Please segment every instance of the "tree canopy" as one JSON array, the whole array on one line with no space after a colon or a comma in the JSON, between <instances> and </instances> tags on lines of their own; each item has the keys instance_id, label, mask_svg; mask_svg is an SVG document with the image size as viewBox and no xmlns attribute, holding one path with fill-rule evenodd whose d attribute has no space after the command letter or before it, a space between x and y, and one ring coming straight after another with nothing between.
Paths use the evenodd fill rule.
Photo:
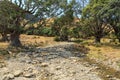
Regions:
<instances>
[{"instance_id":1,"label":"tree canopy","mask_svg":"<svg viewBox=\"0 0 120 80\"><path fill-rule=\"evenodd\" d=\"M58 36L62 39L60 40L68 40L69 34L71 30L71 33L77 35L76 33L83 32L81 33L90 36L94 36L95 38L95 42L100 42L101 38L102 38L108 34L109 34L110 31L114 30L116 36L119 40L120 42L120 1L116 0L68 0L70 1L66 0L1 0L0 3L0 19L1 17L0 24L0 34L1 34L3 38L1 39L4 41L6 40L10 40L10 45L18 47L22 45L19 39L21 33L23 33L24 29L27 24L33 24L37 22L39 22L39 24L37 28L31 28L34 29L35 34L43 32L53 34L55 37L56 35ZM50 26L51 26L51 28L47 28L46 26L47 22L50 22L47 20L51 20L52 18L53 22ZM10 39L8 39L7 33L8 34L10 35ZM79 21L75 22L76 18L78 20L79 18ZM72 25L72 29L71 27Z\"/></svg>"},{"instance_id":2,"label":"tree canopy","mask_svg":"<svg viewBox=\"0 0 120 80\"><path fill-rule=\"evenodd\" d=\"M118 0L111 0L107 3L109 4L104 5L104 8L101 9L99 13L104 20L106 22L110 24L113 28L115 32L115 34L119 40L120 42L120 1Z\"/></svg>"},{"instance_id":3,"label":"tree canopy","mask_svg":"<svg viewBox=\"0 0 120 80\"><path fill-rule=\"evenodd\" d=\"M1 19L1 28L5 27L3 28L5 29L0 31L3 33L8 32L5 34L9 33L10 35L10 45L13 46L21 46L21 44L19 38L20 35L22 30L26 24L30 22L33 21L37 21L41 20L45 18L50 18L48 17L54 16L60 14L62 10L61 10L64 6L66 4L66 0L61 0L63 1L57 0L29 0L3 0L5 1L0 1L0 16L4 18L1 18L5 20L4 21L3 23ZM25 24L22 24L22 23L25 18L27 22L25 22ZM3 25L4 24L6 25Z\"/></svg>"}]
</instances>

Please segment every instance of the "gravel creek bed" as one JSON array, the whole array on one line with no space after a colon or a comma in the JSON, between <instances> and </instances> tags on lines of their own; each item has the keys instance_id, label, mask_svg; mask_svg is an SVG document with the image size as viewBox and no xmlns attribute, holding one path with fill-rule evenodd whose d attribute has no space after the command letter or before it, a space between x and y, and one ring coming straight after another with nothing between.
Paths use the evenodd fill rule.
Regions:
<instances>
[{"instance_id":1,"label":"gravel creek bed","mask_svg":"<svg viewBox=\"0 0 120 80\"><path fill-rule=\"evenodd\" d=\"M16 55L16 57L9 58L8 60L1 61L0 64L0 80L105 80L105 79L101 77L99 71L96 69L100 69L95 65L91 65L87 62L83 61L84 56L85 54L79 51L75 50L74 49L72 42L71 44L66 44L51 46L44 47L42 48L38 48L33 52L21 52ZM105 76L108 77L107 80L120 80L115 77L110 77L110 75Z\"/></svg>"}]
</instances>

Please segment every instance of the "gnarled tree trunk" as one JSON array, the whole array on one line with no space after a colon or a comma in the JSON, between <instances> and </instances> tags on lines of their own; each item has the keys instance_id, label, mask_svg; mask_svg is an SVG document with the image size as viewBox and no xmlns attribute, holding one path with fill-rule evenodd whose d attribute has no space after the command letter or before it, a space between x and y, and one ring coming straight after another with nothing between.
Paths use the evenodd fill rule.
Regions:
<instances>
[{"instance_id":1,"label":"gnarled tree trunk","mask_svg":"<svg viewBox=\"0 0 120 80\"><path fill-rule=\"evenodd\" d=\"M68 41L68 36L66 35L61 35L60 38L61 41Z\"/></svg>"},{"instance_id":2,"label":"gnarled tree trunk","mask_svg":"<svg viewBox=\"0 0 120 80\"><path fill-rule=\"evenodd\" d=\"M19 47L23 46L22 45L19 39L20 35L20 33L16 32L14 32L10 34L10 46Z\"/></svg>"},{"instance_id":3,"label":"gnarled tree trunk","mask_svg":"<svg viewBox=\"0 0 120 80\"><path fill-rule=\"evenodd\" d=\"M101 42L101 38L99 37L95 37L95 43L100 43Z\"/></svg>"}]
</instances>

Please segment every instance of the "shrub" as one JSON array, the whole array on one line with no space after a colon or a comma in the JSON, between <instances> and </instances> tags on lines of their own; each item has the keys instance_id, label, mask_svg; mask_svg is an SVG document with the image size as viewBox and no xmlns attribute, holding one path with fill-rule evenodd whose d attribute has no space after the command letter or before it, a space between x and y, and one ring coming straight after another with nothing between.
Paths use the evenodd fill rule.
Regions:
<instances>
[{"instance_id":1,"label":"shrub","mask_svg":"<svg viewBox=\"0 0 120 80\"><path fill-rule=\"evenodd\" d=\"M43 27L41 30L41 34L47 36L52 36L52 32L51 27Z\"/></svg>"},{"instance_id":2,"label":"shrub","mask_svg":"<svg viewBox=\"0 0 120 80\"><path fill-rule=\"evenodd\" d=\"M25 33L25 34L30 35L34 34L33 33L33 30L27 30Z\"/></svg>"},{"instance_id":3,"label":"shrub","mask_svg":"<svg viewBox=\"0 0 120 80\"><path fill-rule=\"evenodd\" d=\"M60 38L61 37L56 36L54 39L54 41L61 41Z\"/></svg>"},{"instance_id":4,"label":"shrub","mask_svg":"<svg viewBox=\"0 0 120 80\"><path fill-rule=\"evenodd\" d=\"M33 32L34 35L40 35L40 30L38 29L34 29Z\"/></svg>"}]
</instances>

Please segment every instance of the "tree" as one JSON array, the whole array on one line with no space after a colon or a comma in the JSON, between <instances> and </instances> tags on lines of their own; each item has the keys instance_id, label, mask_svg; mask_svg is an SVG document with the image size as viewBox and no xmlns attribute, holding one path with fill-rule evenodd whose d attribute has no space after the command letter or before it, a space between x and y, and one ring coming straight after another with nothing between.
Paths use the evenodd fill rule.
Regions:
<instances>
[{"instance_id":1,"label":"tree","mask_svg":"<svg viewBox=\"0 0 120 80\"><path fill-rule=\"evenodd\" d=\"M21 23L20 23L24 15L23 12L24 14L24 10L23 10L18 6L9 1L5 0L6 1L1 1L0 8L0 15L5 17L2 19L4 19L6 23L2 23L5 24L4 29L7 35L7 33L10 33L10 45L18 47L19 46L21 46L21 42L20 42L19 38L21 31Z\"/></svg>"},{"instance_id":2,"label":"tree","mask_svg":"<svg viewBox=\"0 0 120 80\"><path fill-rule=\"evenodd\" d=\"M101 9L100 13L98 14L100 14L102 18L104 18L105 21L113 27L115 34L119 41L120 43L120 1L118 0L111 0L108 2L109 3L105 5L103 9Z\"/></svg>"},{"instance_id":3,"label":"tree","mask_svg":"<svg viewBox=\"0 0 120 80\"><path fill-rule=\"evenodd\" d=\"M70 28L70 25L71 27L74 19L73 12L73 8L74 2L69 2L71 3L66 3L66 4L63 8L64 12L63 15L62 15L55 20L54 23L53 28L51 29L55 30L53 32L55 31L56 34L60 36L60 40L63 41L68 41L69 32Z\"/></svg>"},{"instance_id":4,"label":"tree","mask_svg":"<svg viewBox=\"0 0 120 80\"><path fill-rule=\"evenodd\" d=\"M9 41L8 38L6 30L6 25L7 27L6 22L6 21L5 17L1 16L1 13L0 15L0 19L1 17L0 24L0 33L2 37L0 41L6 42L4 41Z\"/></svg>"},{"instance_id":5,"label":"tree","mask_svg":"<svg viewBox=\"0 0 120 80\"><path fill-rule=\"evenodd\" d=\"M1 17L0 22L0 31L1 37L2 35L1 41L8 41L7 32L7 27L8 17L7 19L8 16L5 12L4 14L5 10L5 8L6 8L8 7L3 8L3 5L4 7L7 3L2 2L4 1L0 1L0 19Z\"/></svg>"},{"instance_id":6,"label":"tree","mask_svg":"<svg viewBox=\"0 0 120 80\"><path fill-rule=\"evenodd\" d=\"M56 7L58 12L58 9L60 12L59 7L61 6L57 4L61 4L62 6L62 2L63 3L67 0L61 0L63 1L57 0L48 0L50 1L46 0L3 0L5 1L0 1L0 15L3 16L7 18L6 23L8 25L4 26L6 27L5 31L10 34L10 45L13 46L17 47L21 46L21 43L19 39L21 33L23 28L24 28L25 25L31 22L35 22L46 18L50 18L48 17L55 14L53 13L56 12L56 8L55 10ZM28 22L25 22L25 24L22 23L24 19Z\"/></svg>"},{"instance_id":7,"label":"tree","mask_svg":"<svg viewBox=\"0 0 120 80\"><path fill-rule=\"evenodd\" d=\"M85 27L87 27L87 33L91 32L91 34L95 37L95 41L96 43L100 43L101 38L107 34L107 32L108 34L110 30L111 30L109 25L108 27L108 25L104 20L104 19L100 17L102 16L98 14L100 10L104 7L105 3L105 0L104 1L102 0L90 0L90 2L83 10L82 16L83 22Z\"/></svg>"}]
</instances>

